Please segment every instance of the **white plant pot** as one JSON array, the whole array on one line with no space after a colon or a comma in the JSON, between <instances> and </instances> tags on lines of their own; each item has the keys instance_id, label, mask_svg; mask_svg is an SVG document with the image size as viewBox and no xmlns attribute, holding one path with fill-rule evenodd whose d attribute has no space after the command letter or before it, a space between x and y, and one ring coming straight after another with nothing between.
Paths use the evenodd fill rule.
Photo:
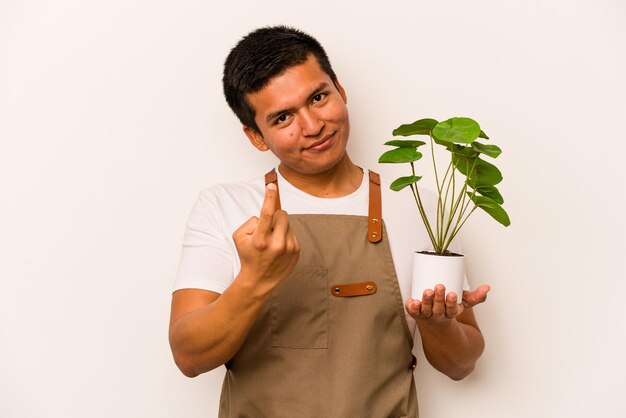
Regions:
<instances>
[{"instance_id":1,"label":"white plant pot","mask_svg":"<svg viewBox=\"0 0 626 418\"><path fill-rule=\"evenodd\" d=\"M450 292L455 292L459 303L461 302L465 275L464 263L465 255L444 256L419 252L414 252L411 298L422 301L423 293L426 289L433 289L438 284L443 284L446 290L446 294Z\"/></svg>"}]
</instances>

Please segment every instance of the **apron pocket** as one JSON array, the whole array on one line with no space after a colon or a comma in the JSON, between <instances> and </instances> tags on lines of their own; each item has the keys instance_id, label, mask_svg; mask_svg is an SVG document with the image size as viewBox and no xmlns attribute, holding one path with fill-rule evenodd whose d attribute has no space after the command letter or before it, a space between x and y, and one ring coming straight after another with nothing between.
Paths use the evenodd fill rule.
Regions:
<instances>
[{"instance_id":1,"label":"apron pocket","mask_svg":"<svg viewBox=\"0 0 626 418\"><path fill-rule=\"evenodd\" d=\"M270 342L272 347L307 349L328 348L328 287L327 270L323 268L300 267L295 269L281 284L274 289L271 302L271 331Z\"/></svg>"}]
</instances>

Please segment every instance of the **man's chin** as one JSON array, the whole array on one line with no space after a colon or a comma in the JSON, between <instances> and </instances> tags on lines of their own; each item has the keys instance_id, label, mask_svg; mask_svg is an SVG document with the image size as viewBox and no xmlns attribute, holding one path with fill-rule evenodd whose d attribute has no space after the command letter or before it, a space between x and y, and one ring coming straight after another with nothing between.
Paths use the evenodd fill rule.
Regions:
<instances>
[{"instance_id":1,"label":"man's chin","mask_svg":"<svg viewBox=\"0 0 626 418\"><path fill-rule=\"evenodd\" d=\"M316 161L312 161L309 163L304 163L296 165L292 165L284 162L281 162L279 166L281 173L289 172L290 174L303 175L319 175L331 172L345 165L351 165L352 163L346 151L339 157L327 162Z\"/></svg>"}]
</instances>

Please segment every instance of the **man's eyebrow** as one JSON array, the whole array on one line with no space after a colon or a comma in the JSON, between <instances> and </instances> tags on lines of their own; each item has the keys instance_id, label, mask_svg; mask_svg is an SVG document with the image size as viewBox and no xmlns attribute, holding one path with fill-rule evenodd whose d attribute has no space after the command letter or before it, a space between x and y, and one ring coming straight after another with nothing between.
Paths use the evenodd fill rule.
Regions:
<instances>
[{"instance_id":1,"label":"man's eyebrow","mask_svg":"<svg viewBox=\"0 0 626 418\"><path fill-rule=\"evenodd\" d=\"M322 82L309 96L309 100L324 90L328 88L328 83L326 82Z\"/></svg>"},{"instance_id":2,"label":"man's eyebrow","mask_svg":"<svg viewBox=\"0 0 626 418\"><path fill-rule=\"evenodd\" d=\"M288 113L296 109L293 108L289 108L287 109L282 109L271 113L266 116L265 121L268 123L277 117L284 113ZM308 97L308 101L309 100L318 94L323 90L327 89L329 85L327 82L321 82L313 91Z\"/></svg>"}]
</instances>

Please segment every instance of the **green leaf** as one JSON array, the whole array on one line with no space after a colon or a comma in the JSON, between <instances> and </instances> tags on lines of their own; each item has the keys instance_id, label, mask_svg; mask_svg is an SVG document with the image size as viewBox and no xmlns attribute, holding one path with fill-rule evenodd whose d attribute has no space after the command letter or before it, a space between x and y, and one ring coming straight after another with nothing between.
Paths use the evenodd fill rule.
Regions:
<instances>
[{"instance_id":1,"label":"green leaf","mask_svg":"<svg viewBox=\"0 0 626 418\"><path fill-rule=\"evenodd\" d=\"M424 141L410 140L392 140L387 142L383 145L387 145L401 147L407 147L416 148L426 144Z\"/></svg>"},{"instance_id":2,"label":"green leaf","mask_svg":"<svg viewBox=\"0 0 626 418\"><path fill-rule=\"evenodd\" d=\"M491 185L482 185L476 186L474 182L468 179L468 186L475 190L478 193L483 196L490 198L499 204L503 204L504 200L502 196L496 187Z\"/></svg>"},{"instance_id":3,"label":"green leaf","mask_svg":"<svg viewBox=\"0 0 626 418\"><path fill-rule=\"evenodd\" d=\"M467 144L471 143L477 139L481 132L479 124L470 118L451 118L438 124L433 128L432 133L433 137L443 142L458 143L462 143Z\"/></svg>"},{"instance_id":4,"label":"green leaf","mask_svg":"<svg viewBox=\"0 0 626 418\"><path fill-rule=\"evenodd\" d=\"M490 139L486 134L487 133L484 133L481 129L479 136L480 138L487 139L487 140Z\"/></svg>"},{"instance_id":5,"label":"green leaf","mask_svg":"<svg viewBox=\"0 0 626 418\"><path fill-rule=\"evenodd\" d=\"M465 146L456 144L449 144L449 143L445 145L449 151L460 156L468 157L472 158L476 157L480 154L476 150L469 146Z\"/></svg>"},{"instance_id":6,"label":"green leaf","mask_svg":"<svg viewBox=\"0 0 626 418\"><path fill-rule=\"evenodd\" d=\"M495 185L502 181L502 175L498 168L491 164L477 157L466 157L455 154L452 154L452 161L457 170L474 182L475 186ZM470 175L467 174L474 167Z\"/></svg>"},{"instance_id":7,"label":"green leaf","mask_svg":"<svg viewBox=\"0 0 626 418\"><path fill-rule=\"evenodd\" d=\"M471 145L473 149L480 153L482 153L488 156L493 158L497 158L501 153L502 152L500 148L494 145L485 145L477 142L473 142Z\"/></svg>"},{"instance_id":8,"label":"green leaf","mask_svg":"<svg viewBox=\"0 0 626 418\"><path fill-rule=\"evenodd\" d=\"M421 176L408 176L404 177L400 177L390 184L390 189L395 191L399 191L408 186L411 184L415 183L421 179Z\"/></svg>"},{"instance_id":9,"label":"green leaf","mask_svg":"<svg viewBox=\"0 0 626 418\"><path fill-rule=\"evenodd\" d=\"M504 209L496 202L488 197L472 195L472 193L467 193L471 199L475 204L486 212L498 222L505 226L510 226L510 220L508 215Z\"/></svg>"},{"instance_id":10,"label":"green leaf","mask_svg":"<svg viewBox=\"0 0 626 418\"><path fill-rule=\"evenodd\" d=\"M378 162L381 163L401 163L412 162L418 160L422 157L422 154L413 148L398 148L386 152L380 156Z\"/></svg>"},{"instance_id":11,"label":"green leaf","mask_svg":"<svg viewBox=\"0 0 626 418\"><path fill-rule=\"evenodd\" d=\"M395 136L428 135L429 135L432 130L438 123L438 121L431 119L421 119L410 124L404 124L397 128L393 130L392 134Z\"/></svg>"},{"instance_id":12,"label":"green leaf","mask_svg":"<svg viewBox=\"0 0 626 418\"><path fill-rule=\"evenodd\" d=\"M452 144L448 142L441 141L434 137L432 137L433 141L437 144L445 147L449 150L451 150L451 146L457 144Z\"/></svg>"}]
</instances>

